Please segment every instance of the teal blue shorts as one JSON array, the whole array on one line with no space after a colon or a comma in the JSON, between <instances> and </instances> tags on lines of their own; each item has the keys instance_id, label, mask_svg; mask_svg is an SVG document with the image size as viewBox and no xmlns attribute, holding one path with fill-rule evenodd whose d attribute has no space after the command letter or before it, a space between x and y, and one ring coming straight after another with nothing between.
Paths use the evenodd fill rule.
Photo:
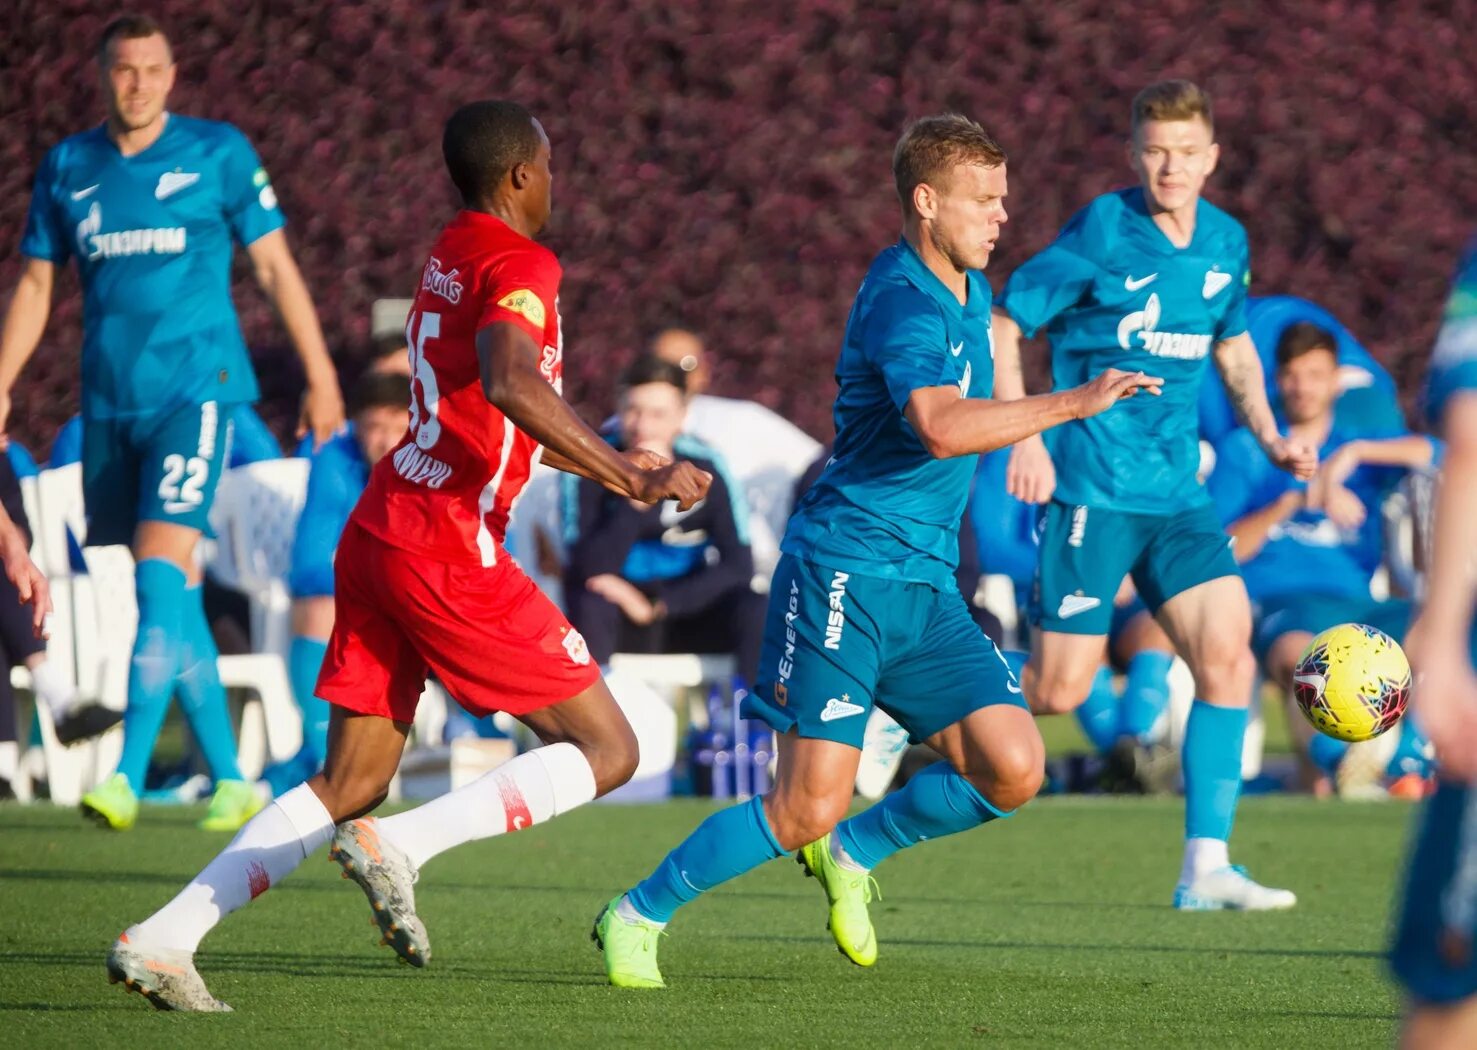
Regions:
<instances>
[{"instance_id":1,"label":"teal blue shorts","mask_svg":"<svg viewBox=\"0 0 1477 1050\"><path fill-rule=\"evenodd\" d=\"M1442 781L1436 793L1426 801L1406 876L1405 891L1390 957L1395 976L1413 998L1427 1004L1450 1004L1477 994L1477 833L1477 788Z\"/></svg>"},{"instance_id":2,"label":"teal blue shorts","mask_svg":"<svg viewBox=\"0 0 1477 1050\"><path fill-rule=\"evenodd\" d=\"M140 418L84 420L82 469L88 545L132 544L139 522L158 521L182 525L212 536L208 516L219 478L228 461L232 405L207 401Z\"/></svg>"},{"instance_id":3,"label":"teal blue shorts","mask_svg":"<svg viewBox=\"0 0 1477 1050\"><path fill-rule=\"evenodd\" d=\"M1382 631L1402 644L1413 616L1412 603L1404 599L1377 600L1370 597L1352 597L1299 593L1266 599L1258 605L1252 640L1253 651L1264 668L1272 648L1281 637L1293 632L1317 633L1343 623L1365 624Z\"/></svg>"},{"instance_id":4,"label":"teal blue shorts","mask_svg":"<svg viewBox=\"0 0 1477 1050\"><path fill-rule=\"evenodd\" d=\"M979 630L957 588L941 591L922 583L887 580L826 567L786 554L781 557L773 577L757 682L743 709L745 717L760 719L781 734L794 730L802 737L832 740L860 748L869 714L875 703L906 729L914 742L924 740L981 708L1001 703L1025 707L1019 684L994 643Z\"/></svg>"},{"instance_id":5,"label":"teal blue shorts","mask_svg":"<svg viewBox=\"0 0 1477 1050\"><path fill-rule=\"evenodd\" d=\"M1210 580L1239 575L1228 537L1209 503L1171 515L1146 515L1052 502L1043 511L1040 529L1040 550L1031 619L1044 631L1083 635L1108 635L1113 621L1113 600L1125 575L1131 575L1145 606L1154 614L1174 596Z\"/></svg>"}]
</instances>

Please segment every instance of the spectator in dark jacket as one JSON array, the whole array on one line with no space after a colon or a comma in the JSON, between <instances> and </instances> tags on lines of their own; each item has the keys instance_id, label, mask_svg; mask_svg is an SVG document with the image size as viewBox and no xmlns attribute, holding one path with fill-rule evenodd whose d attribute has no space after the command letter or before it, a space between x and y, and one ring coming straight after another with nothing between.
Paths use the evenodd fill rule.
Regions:
<instances>
[{"instance_id":1,"label":"spectator in dark jacket","mask_svg":"<svg viewBox=\"0 0 1477 1050\"><path fill-rule=\"evenodd\" d=\"M620 498L594 483L569 476L563 497L567 559L564 594L567 611L597 660L604 664L613 652L671 652L732 653L740 673L751 680L757 664L765 604L750 586L753 571L746 507L719 454L681 433L686 410L685 374L678 365L646 357L629 368L621 381L617 433L608 438L620 449L640 447L666 456L687 459L714 476L708 499L682 514L671 501L654 507Z\"/></svg>"}]
</instances>

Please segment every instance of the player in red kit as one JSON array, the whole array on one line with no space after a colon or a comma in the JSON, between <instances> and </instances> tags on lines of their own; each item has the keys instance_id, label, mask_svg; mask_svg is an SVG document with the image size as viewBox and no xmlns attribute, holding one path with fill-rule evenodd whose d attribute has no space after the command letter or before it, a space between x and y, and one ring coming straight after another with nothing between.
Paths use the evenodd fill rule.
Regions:
<instances>
[{"instance_id":1,"label":"player in red kit","mask_svg":"<svg viewBox=\"0 0 1477 1050\"><path fill-rule=\"evenodd\" d=\"M416 966L430 960L429 940L416 914L412 886L424 861L455 845L545 821L624 784L637 766L637 743L578 633L510 558L502 544L508 517L537 460L599 482L620 495L648 503L674 498L684 510L705 497L711 477L687 462L673 464L647 451L617 452L585 424L561 398L562 336L558 304L559 266L553 254L532 240L550 215L550 145L542 128L523 107L510 102L477 102L459 109L446 124L442 153L465 206L439 236L425 267L406 329L413 375L410 427L397 448L378 463L340 542L335 564L336 619L317 693L333 704L325 769L266 808L169 904L119 937L107 959L110 980L123 980L161 1009L229 1010L210 994L193 963L195 948L221 918L274 885L332 838L331 855L365 891L387 943ZM429 670L474 715L503 710L521 719L544 742L474 782L409 812L381 819L361 817L385 798Z\"/></svg>"}]
</instances>

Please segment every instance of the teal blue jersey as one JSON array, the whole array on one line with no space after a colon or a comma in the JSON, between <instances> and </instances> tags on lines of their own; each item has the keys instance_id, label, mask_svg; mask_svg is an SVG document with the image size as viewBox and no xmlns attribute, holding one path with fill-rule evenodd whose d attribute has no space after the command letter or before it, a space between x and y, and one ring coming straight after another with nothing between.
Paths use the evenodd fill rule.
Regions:
<instances>
[{"instance_id":1,"label":"teal blue jersey","mask_svg":"<svg viewBox=\"0 0 1477 1050\"><path fill-rule=\"evenodd\" d=\"M1451 397L1462 392L1477 392L1477 241L1469 247L1459 268L1445 312L1433 354L1427 394L1427 412L1433 426L1439 427L1444 410Z\"/></svg>"},{"instance_id":2,"label":"teal blue jersey","mask_svg":"<svg viewBox=\"0 0 1477 1050\"><path fill-rule=\"evenodd\" d=\"M902 240L875 258L855 298L835 373L839 389L833 411L836 437L833 455L790 519L781 550L818 564L877 577L923 583L944 591L955 587L953 573L958 557L957 528L969 494L978 456L935 459L903 415L914 389L956 385L964 398L990 398L995 374L990 327L991 290L978 272L967 274L967 302L963 305Z\"/></svg>"},{"instance_id":3,"label":"teal blue jersey","mask_svg":"<svg viewBox=\"0 0 1477 1050\"><path fill-rule=\"evenodd\" d=\"M84 293L82 409L90 419L121 418L166 413L188 404L253 402L259 394L230 294L232 242L248 245L285 223L265 171L245 135L229 124L170 114L159 140L143 152L124 158L101 126L67 138L47 154L36 176L21 254L59 264L75 256Z\"/></svg>"},{"instance_id":4,"label":"teal blue jersey","mask_svg":"<svg viewBox=\"0 0 1477 1050\"><path fill-rule=\"evenodd\" d=\"M1246 233L1238 222L1208 202L1199 201L1193 238L1185 249L1175 248L1146 212L1142 190L1135 188L1102 195L1073 217L1052 244L1024 264L1009 278L1000 303L1028 337L1045 327L1051 344L1055 388L1076 387L1109 367L1161 376L1165 381L1162 397L1139 395L1102 414L1063 425L1053 433L1058 482L1055 498L1063 503L1145 514L1170 514L1208 500L1196 478L1199 459L1197 402L1208 359L1216 343L1246 332L1245 299L1250 272Z\"/></svg>"}]
</instances>

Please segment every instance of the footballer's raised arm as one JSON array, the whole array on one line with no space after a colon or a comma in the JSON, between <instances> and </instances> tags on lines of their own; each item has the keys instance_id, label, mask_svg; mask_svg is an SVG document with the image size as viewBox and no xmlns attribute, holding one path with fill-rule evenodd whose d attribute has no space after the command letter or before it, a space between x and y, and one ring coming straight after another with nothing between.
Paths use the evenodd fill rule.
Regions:
<instances>
[{"instance_id":1,"label":"footballer's raised arm","mask_svg":"<svg viewBox=\"0 0 1477 1050\"><path fill-rule=\"evenodd\" d=\"M943 386L914 389L903 413L932 457L938 458L990 452L1074 419L1086 418L1107 410L1120 399L1134 395L1142 389L1158 395L1163 379L1109 368L1087 384L1072 389L1008 401L961 398L957 387Z\"/></svg>"},{"instance_id":2,"label":"footballer's raised arm","mask_svg":"<svg viewBox=\"0 0 1477 1050\"><path fill-rule=\"evenodd\" d=\"M478 331L475 339L484 397L518 427L545 447L549 465L592 479L615 493L647 502L676 498L685 509L705 497L711 477L689 463L677 463L651 470L640 469L600 437L553 388L539 370L540 351L531 335L512 322L493 322Z\"/></svg>"}]
</instances>

